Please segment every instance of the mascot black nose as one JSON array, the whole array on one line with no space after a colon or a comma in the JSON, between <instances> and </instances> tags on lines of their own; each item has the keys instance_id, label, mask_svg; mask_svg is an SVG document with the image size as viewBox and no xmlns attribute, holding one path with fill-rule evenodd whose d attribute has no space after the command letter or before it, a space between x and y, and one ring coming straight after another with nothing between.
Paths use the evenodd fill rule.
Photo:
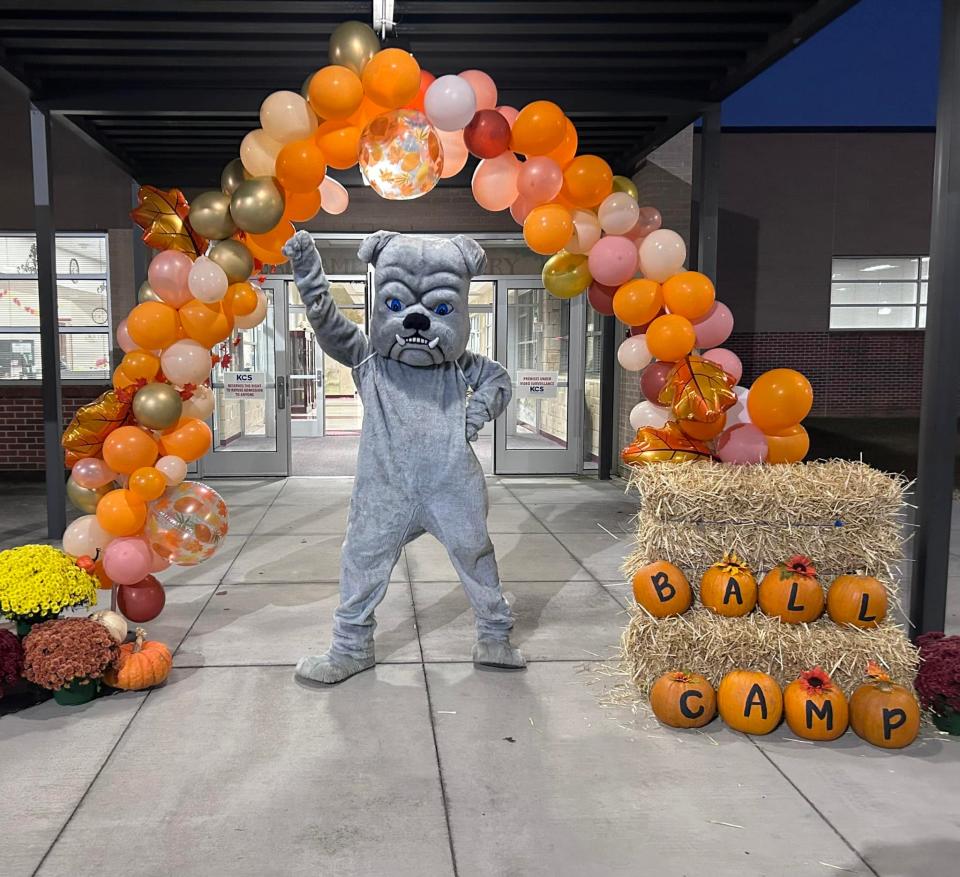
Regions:
<instances>
[{"instance_id":1,"label":"mascot black nose","mask_svg":"<svg viewBox=\"0 0 960 877\"><path fill-rule=\"evenodd\" d=\"M418 312L409 313L404 319L403 324L403 328L418 331L424 331L430 328L431 323L429 318L423 314Z\"/></svg>"}]
</instances>

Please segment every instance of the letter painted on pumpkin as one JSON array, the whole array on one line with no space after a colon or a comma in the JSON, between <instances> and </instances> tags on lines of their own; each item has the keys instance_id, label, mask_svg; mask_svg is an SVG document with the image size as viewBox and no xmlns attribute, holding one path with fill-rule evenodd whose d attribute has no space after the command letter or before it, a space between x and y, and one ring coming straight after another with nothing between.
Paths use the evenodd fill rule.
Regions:
<instances>
[{"instance_id":1,"label":"letter painted on pumpkin","mask_svg":"<svg viewBox=\"0 0 960 877\"><path fill-rule=\"evenodd\" d=\"M654 588L661 602L666 603L673 599L676 594L676 589L669 581L667 574L661 571L654 574L651 580Z\"/></svg>"}]
</instances>

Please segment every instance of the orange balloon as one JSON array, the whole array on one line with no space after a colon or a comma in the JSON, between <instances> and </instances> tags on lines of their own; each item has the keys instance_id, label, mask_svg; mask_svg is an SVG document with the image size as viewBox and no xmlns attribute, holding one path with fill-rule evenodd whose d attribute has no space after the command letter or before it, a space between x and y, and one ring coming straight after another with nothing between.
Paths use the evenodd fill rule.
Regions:
<instances>
[{"instance_id":1,"label":"orange balloon","mask_svg":"<svg viewBox=\"0 0 960 877\"><path fill-rule=\"evenodd\" d=\"M513 124L511 132L510 150L527 155L546 155L561 145L566 131L566 118L561 108L553 102L542 100L529 103L521 110Z\"/></svg>"},{"instance_id":2,"label":"orange balloon","mask_svg":"<svg viewBox=\"0 0 960 877\"><path fill-rule=\"evenodd\" d=\"M774 435L798 424L811 410L813 399L813 390L807 378L799 372L792 369L778 368L763 373L755 380L750 388L747 399L748 412L753 423L765 433Z\"/></svg>"},{"instance_id":3,"label":"orange balloon","mask_svg":"<svg viewBox=\"0 0 960 877\"><path fill-rule=\"evenodd\" d=\"M422 113L425 112L425 93L430 86L437 79L434 75L422 69L420 71L420 82L417 95L404 108L416 110Z\"/></svg>"},{"instance_id":4,"label":"orange balloon","mask_svg":"<svg viewBox=\"0 0 960 877\"><path fill-rule=\"evenodd\" d=\"M390 109L377 104L365 96L360 106L347 120L350 124L356 126L362 130L374 117L390 112Z\"/></svg>"},{"instance_id":5,"label":"orange balloon","mask_svg":"<svg viewBox=\"0 0 960 877\"><path fill-rule=\"evenodd\" d=\"M555 204L545 204L532 209L523 223L524 239L531 250L542 255L552 255L565 246L573 232L573 224L570 212L562 206Z\"/></svg>"},{"instance_id":6,"label":"orange balloon","mask_svg":"<svg viewBox=\"0 0 960 877\"><path fill-rule=\"evenodd\" d=\"M209 426L201 420L194 418L181 417L177 424L161 434L160 445L164 455L175 455L188 462L194 461L205 455L212 445L212 433Z\"/></svg>"},{"instance_id":7,"label":"orange balloon","mask_svg":"<svg viewBox=\"0 0 960 877\"><path fill-rule=\"evenodd\" d=\"M100 557L96 562L94 567L93 574L98 580L97 588L103 590L112 590L114 584L105 573L103 567L102 552Z\"/></svg>"},{"instance_id":8,"label":"orange balloon","mask_svg":"<svg viewBox=\"0 0 960 877\"><path fill-rule=\"evenodd\" d=\"M224 311L222 302L208 304L192 298L179 311L182 324L188 336L206 347L212 347L224 340L229 336L233 328L233 316Z\"/></svg>"},{"instance_id":9,"label":"orange balloon","mask_svg":"<svg viewBox=\"0 0 960 877\"><path fill-rule=\"evenodd\" d=\"M564 170L564 180L562 194L579 207L588 208L597 206L612 190L612 171L608 163L598 156L588 154L579 156L569 163Z\"/></svg>"},{"instance_id":10,"label":"orange balloon","mask_svg":"<svg viewBox=\"0 0 960 877\"><path fill-rule=\"evenodd\" d=\"M142 530L146 520L147 507L144 501L130 490L121 488L111 491L102 497L96 506L96 516L98 524L107 532L116 537L135 535Z\"/></svg>"},{"instance_id":11,"label":"orange balloon","mask_svg":"<svg viewBox=\"0 0 960 877\"><path fill-rule=\"evenodd\" d=\"M705 316L712 309L715 299L715 288L709 277L697 271L683 271L672 276L663 283L663 296L665 304L671 313L679 314L693 321Z\"/></svg>"},{"instance_id":12,"label":"orange balloon","mask_svg":"<svg viewBox=\"0 0 960 877\"><path fill-rule=\"evenodd\" d=\"M122 363L114 369L112 376L112 383L115 390L120 390L130 386L136 383L123 371Z\"/></svg>"},{"instance_id":13,"label":"orange balloon","mask_svg":"<svg viewBox=\"0 0 960 877\"><path fill-rule=\"evenodd\" d=\"M147 350L164 349L177 340L180 326L177 310L166 303L149 301L136 305L127 317L127 330L132 340L141 348Z\"/></svg>"},{"instance_id":14,"label":"orange balloon","mask_svg":"<svg viewBox=\"0 0 960 877\"><path fill-rule=\"evenodd\" d=\"M613 299L613 309L615 314L620 321L629 326L642 326L654 319L663 306L663 299L661 285L653 280L645 279L634 279L620 286L614 294Z\"/></svg>"},{"instance_id":15,"label":"orange balloon","mask_svg":"<svg viewBox=\"0 0 960 877\"><path fill-rule=\"evenodd\" d=\"M718 436L724 430L726 423L726 413L722 413L714 422L704 423L693 420L681 420L677 421L681 431L691 438L701 441L709 441Z\"/></svg>"},{"instance_id":16,"label":"orange balloon","mask_svg":"<svg viewBox=\"0 0 960 877\"><path fill-rule=\"evenodd\" d=\"M786 429L773 434L766 434L768 448L767 463L790 463L802 461L809 451L810 441L808 433L800 423Z\"/></svg>"},{"instance_id":17,"label":"orange balloon","mask_svg":"<svg viewBox=\"0 0 960 877\"><path fill-rule=\"evenodd\" d=\"M160 361L158 357L144 350L135 350L125 354L119 367L132 382L142 379L148 382L153 380L160 369Z\"/></svg>"},{"instance_id":18,"label":"orange balloon","mask_svg":"<svg viewBox=\"0 0 960 877\"><path fill-rule=\"evenodd\" d=\"M364 98L363 87L360 79L351 69L337 65L330 65L317 71L311 78L308 90L308 101L319 117L325 120L346 118L356 111Z\"/></svg>"},{"instance_id":19,"label":"orange balloon","mask_svg":"<svg viewBox=\"0 0 960 877\"><path fill-rule=\"evenodd\" d=\"M267 264L277 265L286 262L287 258L282 252L282 246L296 233L296 229L288 222L281 221L275 228L261 235L246 234L244 243L255 257Z\"/></svg>"},{"instance_id":20,"label":"orange balloon","mask_svg":"<svg viewBox=\"0 0 960 877\"><path fill-rule=\"evenodd\" d=\"M244 281L229 286L224 300L224 311L235 316L246 316L254 311L258 302L256 291L250 282Z\"/></svg>"},{"instance_id":21,"label":"orange balloon","mask_svg":"<svg viewBox=\"0 0 960 877\"><path fill-rule=\"evenodd\" d=\"M122 426L109 433L103 443L102 454L104 460L110 468L119 473L130 474L141 467L152 466L158 456L158 446L152 435L147 431L135 426Z\"/></svg>"},{"instance_id":22,"label":"orange balloon","mask_svg":"<svg viewBox=\"0 0 960 877\"><path fill-rule=\"evenodd\" d=\"M343 120L330 120L320 125L314 136L316 142L326 159L329 166L338 169L348 169L357 163L358 157L359 139L361 131L360 127Z\"/></svg>"},{"instance_id":23,"label":"orange balloon","mask_svg":"<svg viewBox=\"0 0 960 877\"><path fill-rule=\"evenodd\" d=\"M363 69L362 82L364 93L375 103L390 109L399 108L416 97L420 86L420 68L417 62L409 52L398 48L387 48L376 53Z\"/></svg>"},{"instance_id":24,"label":"orange balloon","mask_svg":"<svg viewBox=\"0 0 960 877\"><path fill-rule=\"evenodd\" d=\"M286 192L285 208L281 223L294 221L301 222L310 220L319 212L321 205L321 196L318 188L304 193Z\"/></svg>"},{"instance_id":25,"label":"orange balloon","mask_svg":"<svg viewBox=\"0 0 960 877\"><path fill-rule=\"evenodd\" d=\"M565 118L565 129L563 138L559 145L548 153L547 156L555 161L562 168L566 167L575 157L578 145L578 135L575 127L569 118Z\"/></svg>"},{"instance_id":26,"label":"orange balloon","mask_svg":"<svg viewBox=\"0 0 960 877\"><path fill-rule=\"evenodd\" d=\"M647 328L645 335L648 350L658 360L670 362L676 361L689 354L692 350L696 341L695 331L692 324L687 318L674 314L665 314L654 319Z\"/></svg>"},{"instance_id":27,"label":"orange balloon","mask_svg":"<svg viewBox=\"0 0 960 877\"><path fill-rule=\"evenodd\" d=\"M128 486L129 490L142 500L148 502L158 498L165 492L167 485L166 480L161 472L152 466L136 469L130 476Z\"/></svg>"},{"instance_id":28,"label":"orange balloon","mask_svg":"<svg viewBox=\"0 0 960 877\"><path fill-rule=\"evenodd\" d=\"M308 193L318 188L326 173L326 163L322 151L313 137L291 142L283 146L277 155L275 177L285 190L291 193Z\"/></svg>"}]
</instances>

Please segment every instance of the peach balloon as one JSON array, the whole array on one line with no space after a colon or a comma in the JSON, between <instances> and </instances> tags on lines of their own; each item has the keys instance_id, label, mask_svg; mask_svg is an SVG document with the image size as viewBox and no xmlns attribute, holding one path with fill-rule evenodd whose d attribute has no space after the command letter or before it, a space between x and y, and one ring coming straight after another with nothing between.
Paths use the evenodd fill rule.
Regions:
<instances>
[{"instance_id":1,"label":"peach balloon","mask_svg":"<svg viewBox=\"0 0 960 877\"><path fill-rule=\"evenodd\" d=\"M214 394L210 387L200 383L194 390L191 397L183 401L181 416L202 420L207 420L213 412L215 405Z\"/></svg>"},{"instance_id":2,"label":"peach balloon","mask_svg":"<svg viewBox=\"0 0 960 877\"><path fill-rule=\"evenodd\" d=\"M534 205L521 195L518 196L510 207L510 212L511 216L517 224L522 226Z\"/></svg>"},{"instance_id":3,"label":"peach balloon","mask_svg":"<svg viewBox=\"0 0 960 877\"><path fill-rule=\"evenodd\" d=\"M502 105L494 108L503 115L512 129L514 123L520 112L514 107L507 105Z\"/></svg>"},{"instance_id":4,"label":"peach balloon","mask_svg":"<svg viewBox=\"0 0 960 877\"><path fill-rule=\"evenodd\" d=\"M164 477L168 486L174 486L180 483L185 479L187 472L187 466L185 461L177 455L166 455L157 460L155 467Z\"/></svg>"},{"instance_id":5,"label":"peach balloon","mask_svg":"<svg viewBox=\"0 0 960 877\"><path fill-rule=\"evenodd\" d=\"M112 431L104 441L102 450L104 462L116 472L128 475L141 467L152 466L158 455L157 443L149 432L135 426L122 426Z\"/></svg>"},{"instance_id":6,"label":"peach balloon","mask_svg":"<svg viewBox=\"0 0 960 877\"><path fill-rule=\"evenodd\" d=\"M306 138L312 135L318 124L317 116L306 101L301 95L291 91L278 91L268 96L262 103L260 109L260 120L262 128L266 135L276 142L282 144Z\"/></svg>"},{"instance_id":7,"label":"peach balloon","mask_svg":"<svg viewBox=\"0 0 960 877\"><path fill-rule=\"evenodd\" d=\"M602 228L607 234L618 235L624 235L636 226L639 216L639 207L635 199L625 192L613 192L600 203L598 210L598 217Z\"/></svg>"},{"instance_id":8,"label":"peach balloon","mask_svg":"<svg viewBox=\"0 0 960 877\"><path fill-rule=\"evenodd\" d=\"M508 151L495 158L480 161L473 175L471 187L477 203L482 207L490 211L499 211L508 209L518 196L517 181L520 169L520 164L515 155Z\"/></svg>"},{"instance_id":9,"label":"peach balloon","mask_svg":"<svg viewBox=\"0 0 960 877\"><path fill-rule=\"evenodd\" d=\"M686 246L681 236L671 229L658 229L644 237L638 249L641 269L644 276L662 283L681 270L686 256Z\"/></svg>"},{"instance_id":10,"label":"peach balloon","mask_svg":"<svg viewBox=\"0 0 960 877\"><path fill-rule=\"evenodd\" d=\"M244 168L252 177L261 176L274 176L276 158L283 144L270 137L261 129L256 129L246 134L240 145L240 157Z\"/></svg>"},{"instance_id":11,"label":"peach balloon","mask_svg":"<svg viewBox=\"0 0 960 877\"><path fill-rule=\"evenodd\" d=\"M597 214L593 211L575 207L571 212L574 229L573 235L566 248L569 252L579 254L587 254L600 239L602 231Z\"/></svg>"},{"instance_id":12,"label":"peach balloon","mask_svg":"<svg viewBox=\"0 0 960 877\"><path fill-rule=\"evenodd\" d=\"M695 335L692 324L684 317L673 314L659 316L653 320L648 327L645 336L648 348L653 356L662 361L673 362L689 354L695 345Z\"/></svg>"},{"instance_id":13,"label":"peach balloon","mask_svg":"<svg viewBox=\"0 0 960 877\"><path fill-rule=\"evenodd\" d=\"M116 537L133 536L142 530L146 521L147 509L146 503L130 490L120 488L112 491L101 498L96 508L96 520L100 527L108 533Z\"/></svg>"},{"instance_id":14,"label":"peach balloon","mask_svg":"<svg viewBox=\"0 0 960 877\"><path fill-rule=\"evenodd\" d=\"M349 204L349 196L345 187L335 179L328 175L324 179L319 188L322 200L321 209L325 212L332 215L339 215L346 211Z\"/></svg>"},{"instance_id":15,"label":"peach balloon","mask_svg":"<svg viewBox=\"0 0 960 877\"><path fill-rule=\"evenodd\" d=\"M518 193L529 202L535 205L545 204L553 199L558 195L563 184L563 174L559 165L550 158L542 156L536 156L529 159L521 165L517 180Z\"/></svg>"},{"instance_id":16,"label":"peach balloon","mask_svg":"<svg viewBox=\"0 0 960 877\"><path fill-rule=\"evenodd\" d=\"M211 357L208 347L192 339L184 339L176 342L163 351L161 358L161 366L166 377L175 385L182 386L189 384L199 385L209 376L211 365Z\"/></svg>"},{"instance_id":17,"label":"peach balloon","mask_svg":"<svg viewBox=\"0 0 960 877\"><path fill-rule=\"evenodd\" d=\"M268 307L268 300L265 294L261 289L257 288L256 292L257 296L257 304L253 312L247 315L235 317L235 328L238 330L245 330L253 328L263 322L266 316Z\"/></svg>"},{"instance_id":18,"label":"peach balloon","mask_svg":"<svg viewBox=\"0 0 960 877\"><path fill-rule=\"evenodd\" d=\"M436 130L441 144L443 157L443 165L440 175L441 179L451 178L460 172L467 163L469 153L465 144L463 130L451 131Z\"/></svg>"},{"instance_id":19,"label":"peach balloon","mask_svg":"<svg viewBox=\"0 0 960 877\"><path fill-rule=\"evenodd\" d=\"M187 462L195 461L204 455L210 448L212 444L212 433L209 426L202 421L192 418L182 418L175 426L161 434L160 445L163 455L174 455Z\"/></svg>"},{"instance_id":20,"label":"peach balloon","mask_svg":"<svg viewBox=\"0 0 960 877\"><path fill-rule=\"evenodd\" d=\"M476 110L495 109L498 94L495 82L487 73L476 69L470 69L459 73L460 78L466 80L473 90L476 97Z\"/></svg>"},{"instance_id":21,"label":"peach balloon","mask_svg":"<svg viewBox=\"0 0 960 877\"><path fill-rule=\"evenodd\" d=\"M193 262L186 254L176 250L166 250L157 254L151 261L148 267L148 281L156 294L164 302L174 307L179 307L191 298L188 281Z\"/></svg>"}]
</instances>

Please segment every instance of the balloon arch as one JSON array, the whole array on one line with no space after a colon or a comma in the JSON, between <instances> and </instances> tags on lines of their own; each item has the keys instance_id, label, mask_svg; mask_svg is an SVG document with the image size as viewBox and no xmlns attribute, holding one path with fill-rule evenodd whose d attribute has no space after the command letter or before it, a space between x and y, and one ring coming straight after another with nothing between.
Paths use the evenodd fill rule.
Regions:
<instances>
[{"instance_id":1,"label":"balloon arch","mask_svg":"<svg viewBox=\"0 0 960 877\"><path fill-rule=\"evenodd\" d=\"M211 449L214 399L208 378L213 364L229 365L231 335L259 324L266 317L267 298L251 277L286 260L280 249L295 230L293 223L311 220L320 210L337 215L349 207L348 191L325 172L358 166L373 190L390 201L418 198L463 169L470 154L480 159L471 182L476 203L490 211L510 210L531 250L547 257L542 276L546 290L563 299L586 293L592 308L631 327L617 354L622 367L639 375L644 400L629 415L638 437L622 453L627 463L716 459L731 463L788 462L803 459L810 443L801 422L813 404L809 381L793 369L776 369L760 376L749 390L738 385L743 367L734 353L720 346L732 332L733 318L705 274L683 270L687 249L678 233L662 227L658 210L639 204L637 187L596 155L578 154L577 129L556 103L541 99L519 109L498 104L496 83L479 69L435 78L402 48L382 48L374 31L362 22L346 22L333 31L328 65L310 75L300 92L274 92L260 105L260 127L244 136L238 155L222 172L219 188L202 193L189 206L180 191L143 186L133 218L144 230L143 240L157 251L135 306L116 332L124 357L112 376L113 389L80 410L64 434L69 497L86 515L71 523L64 536L64 550L92 567L104 587L150 589L157 614L163 604L163 590L152 574L172 565L194 565L212 555L227 532L227 505L209 486L185 480L187 465Z\"/></svg>"}]
</instances>

